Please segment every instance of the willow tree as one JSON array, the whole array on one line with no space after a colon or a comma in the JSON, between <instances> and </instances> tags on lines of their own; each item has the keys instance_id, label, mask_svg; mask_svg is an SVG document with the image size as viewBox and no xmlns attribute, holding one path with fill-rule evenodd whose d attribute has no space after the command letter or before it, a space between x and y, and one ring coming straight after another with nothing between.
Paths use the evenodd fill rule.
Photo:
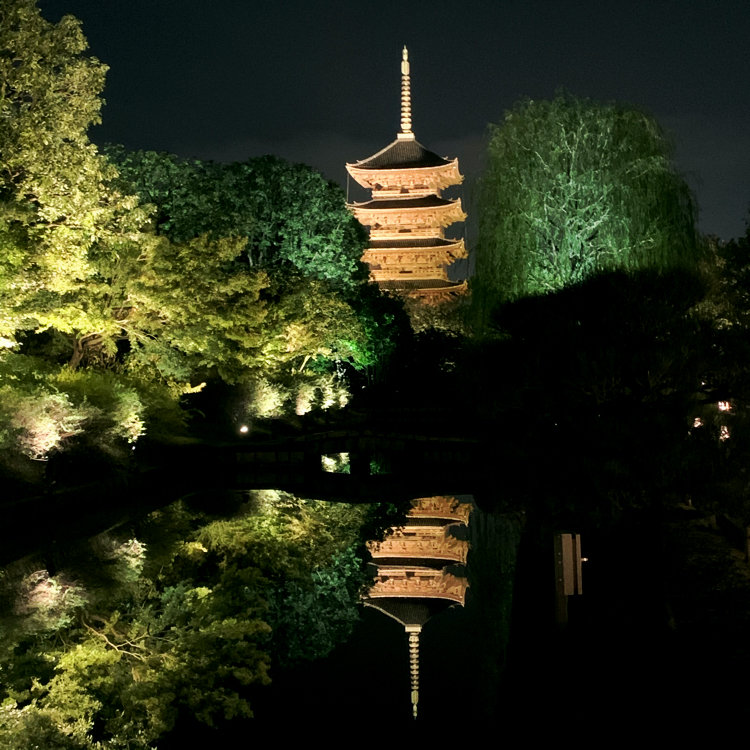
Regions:
<instances>
[{"instance_id":1,"label":"willow tree","mask_svg":"<svg viewBox=\"0 0 750 750\"><path fill-rule=\"evenodd\" d=\"M634 107L612 103L602 103L561 93L550 101L522 101L506 114L503 123L490 126L487 167L481 180L478 199L479 229L474 287L475 302L484 314L496 304L525 296L552 292L606 270L664 269L693 262L697 257L696 209L690 190L673 166L671 144L655 119Z\"/></svg>"}]
</instances>

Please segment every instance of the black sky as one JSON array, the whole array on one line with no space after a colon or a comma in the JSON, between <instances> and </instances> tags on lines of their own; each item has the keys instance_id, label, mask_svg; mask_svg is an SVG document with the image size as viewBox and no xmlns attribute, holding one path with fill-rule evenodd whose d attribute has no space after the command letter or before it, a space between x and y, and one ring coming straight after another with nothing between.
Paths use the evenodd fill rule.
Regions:
<instances>
[{"instance_id":1,"label":"black sky","mask_svg":"<svg viewBox=\"0 0 750 750\"><path fill-rule=\"evenodd\" d=\"M634 0L615 3L608 0L541 0L325 2L274 0L39 0L44 15L52 21L69 12L81 19L92 53L110 66L105 93L104 124L91 132L95 142L120 142L131 148L166 150L183 156L229 161L270 153L312 165L344 185L344 163L368 156L394 139L399 124L399 51L406 42L411 58L414 129L419 140L442 155L458 156L466 181L465 200L471 209L471 186L479 170L486 126L522 97L550 98L560 85L579 96L633 103L651 112L675 137L677 162L698 196L701 230L727 239L744 234L750 195L750 54L750 2L746 0Z\"/></svg>"}]
</instances>

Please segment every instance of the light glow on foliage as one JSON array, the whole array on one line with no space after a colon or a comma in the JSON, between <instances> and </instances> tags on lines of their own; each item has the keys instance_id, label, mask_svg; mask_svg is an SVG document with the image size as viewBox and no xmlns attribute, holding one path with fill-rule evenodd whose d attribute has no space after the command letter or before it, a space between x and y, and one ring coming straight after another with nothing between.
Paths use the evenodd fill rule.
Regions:
<instances>
[{"instance_id":1,"label":"light glow on foliage","mask_svg":"<svg viewBox=\"0 0 750 750\"><path fill-rule=\"evenodd\" d=\"M31 393L24 393L14 389L10 386L0 387L0 423L7 422L13 435L15 446L27 457L37 460L46 460L51 450L60 446L65 438L80 433L87 414L75 408L66 394L39 389Z\"/></svg>"},{"instance_id":2,"label":"light glow on foliage","mask_svg":"<svg viewBox=\"0 0 750 750\"><path fill-rule=\"evenodd\" d=\"M340 452L342 453L330 454L323 454L321 457L321 467L325 472L332 473L350 473L350 456L348 452Z\"/></svg>"},{"instance_id":3,"label":"light glow on foliage","mask_svg":"<svg viewBox=\"0 0 750 750\"><path fill-rule=\"evenodd\" d=\"M62 575L51 576L45 568L28 573L20 583L18 595L13 607L13 613L17 616L25 616L40 630L57 628L69 625L72 621L76 610L84 604L87 600L84 590L74 582Z\"/></svg>"},{"instance_id":4,"label":"light glow on foliage","mask_svg":"<svg viewBox=\"0 0 750 750\"><path fill-rule=\"evenodd\" d=\"M695 261L698 250L694 202L686 183L674 170L670 142L654 119L632 106L581 99L562 93L550 101L522 101L506 114L502 124L491 126L487 168L480 184L479 203L480 225L474 284L475 303L485 309L520 297L551 292L609 270L663 269Z\"/></svg>"}]
</instances>

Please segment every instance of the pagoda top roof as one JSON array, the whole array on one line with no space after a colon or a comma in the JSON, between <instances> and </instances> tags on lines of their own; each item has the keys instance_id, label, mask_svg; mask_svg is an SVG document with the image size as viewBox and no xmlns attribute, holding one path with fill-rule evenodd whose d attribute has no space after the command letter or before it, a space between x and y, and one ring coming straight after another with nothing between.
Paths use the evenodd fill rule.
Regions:
<instances>
[{"instance_id":1,"label":"pagoda top roof","mask_svg":"<svg viewBox=\"0 0 750 750\"><path fill-rule=\"evenodd\" d=\"M391 143L387 146L368 158L355 162L349 166L360 169L369 169L373 170L394 169L429 168L448 166L455 161L446 159L430 151L413 138L406 138L402 136Z\"/></svg>"},{"instance_id":2,"label":"pagoda top roof","mask_svg":"<svg viewBox=\"0 0 750 750\"><path fill-rule=\"evenodd\" d=\"M353 208L378 210L383 209L424 208L433 208L458 204L457 200L446 199L433 194L423 196L386 199L372 199L368 201L351 204Z\"/></svg>"}]
</instances>

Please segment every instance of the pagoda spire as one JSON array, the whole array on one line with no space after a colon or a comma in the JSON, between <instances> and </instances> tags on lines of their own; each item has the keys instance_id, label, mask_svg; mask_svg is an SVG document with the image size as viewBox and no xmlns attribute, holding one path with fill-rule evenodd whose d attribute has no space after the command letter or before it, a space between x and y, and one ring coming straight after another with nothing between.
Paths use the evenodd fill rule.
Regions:
<instances>
[{"instance_id":1,"label":"pagoda spire","mask_svg":"<svg viewBox=\"0 0 750 750\"><path fill-rule=\"evenodd\" d=\"M412 131L411 106L410 79L410 65L408 59L408 51L405 45L402 50L401 73L401 132L396 135L399 140L414 140L415 137Z\"/></svg>"},{"instance_id":2,"label":"pagoda spire","mask_svg":"<svg viewBox=\"0 0 750 750\"><path fill-rule=\"evenodd\" d=\"M417 719L418 712L419 692L419 638L421 630L421 625L406 625L406 631L409 636L409 651L410 671L412 714L414 719Z\"/></svg>"}]
</instances>

